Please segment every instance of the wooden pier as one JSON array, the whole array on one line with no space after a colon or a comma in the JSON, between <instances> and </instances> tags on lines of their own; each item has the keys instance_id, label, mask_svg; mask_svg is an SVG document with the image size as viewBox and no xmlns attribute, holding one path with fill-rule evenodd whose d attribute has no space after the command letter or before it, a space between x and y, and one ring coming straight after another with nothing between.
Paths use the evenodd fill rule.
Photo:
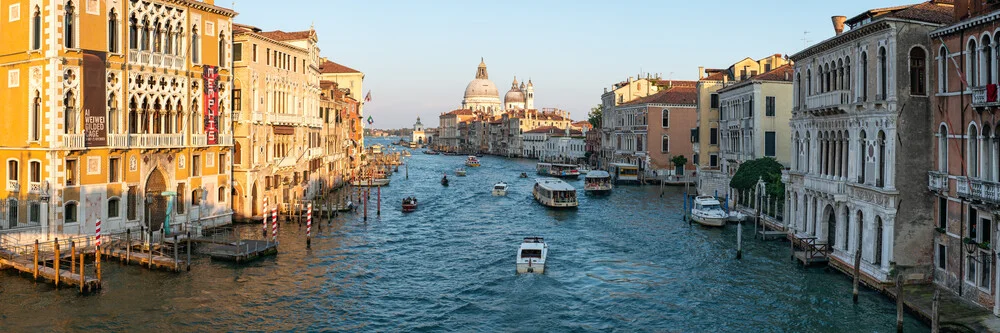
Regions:
<instances>
[{"instance_id":1,"label":"wooden pier","mask_svg":"<svg viewBox=\"0 0 1000 333\"><path fill-rule=\"evenodd\" d=\"M102 252L104 256L122 261L128 264L138 264L141 266L155 269L179 272L186 266L186 262L182 260L160 255L153 253L141 251L141 246L136 244L130 248L105 248ZM140 248L138 251L134 249Z\"/></svg>"},{"instance_id":2,"label":"wooden pier","mask_svg":"<svg viewBox=\"0 0 1000 333\"><path fill-rule=\"evenodd\" d=\"M799 261L804 265L808 267L811 264L816 264L827 263L829 260L829 244L817 244L817 237L801 237L794 235L788 235L791 245L793 254L791 256Z\"/></svg>"},{"instance_id":3,"label":"wooden pier","mask_svg":"<svg viewBox=\"0 0 1000 333\"><path fill-rule=\"evenodd\" d=\"M23 274L28 274L36 281L40 280L53 283L57 287L65 285L78 287L81 293L89 293L101 289L99 256L94 256L97 269L96 275L90 277L86 276L84 247L79 249L72 245L69 252L60 253L58 239L52 242L53 253L40 253L40 245L37 241L32 247L24 246L14 249L0 249L0 269L13 269ZM68 266L64 261L69 261Z\"/></svg>"},{"instance_id":4,"label":"wooden pier","mask_svg":"<svg viewBox=\"0 0 1000 333\"><path fill-rule=\"evenodd\" d=\"M243 240L228 244L217 244L207 251L213 260L228 261L238 263L244 263L268 256L272 256L277 254L277 242L270 242L258 240Z\"/></svg>"}]
</instances>

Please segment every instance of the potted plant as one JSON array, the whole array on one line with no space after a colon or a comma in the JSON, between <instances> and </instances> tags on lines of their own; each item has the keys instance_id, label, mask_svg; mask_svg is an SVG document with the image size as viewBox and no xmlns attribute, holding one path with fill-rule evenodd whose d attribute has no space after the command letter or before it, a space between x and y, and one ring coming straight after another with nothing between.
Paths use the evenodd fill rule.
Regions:
<instances>
[{"instance_id":1,"label":"potted plant","mask_svg":"<svg viewBox=\"0 0 1000 333\"><path fill-rule=\"evenodd\" d=\"M675 174L679 176L684 174L684 167L687 163L688 161L686 157L682 155L676 155L671 158L671 162L675 167Z\"/></svg>"},{"instance_id":2,"label":"potted plant","mask_svg":"<svg viewBox=\"0 0 1000 333\"><path fill-rule=\"evenodd\" d=\"M989 250L991 244L988 242L980 242L982 243L978 243L979 248L986 250Z\"/></svg>"},{"instance_id":3,"label":"potted plant","mask_svg":"<svg viewBox=\"0 0 1000 333\"><path fill-rule=\"evenodd\" d=\"M939 233L943 234L947 232L946 231L945 228L941 227L936 227L935 230Z\"/></svg>"}]
</instances>

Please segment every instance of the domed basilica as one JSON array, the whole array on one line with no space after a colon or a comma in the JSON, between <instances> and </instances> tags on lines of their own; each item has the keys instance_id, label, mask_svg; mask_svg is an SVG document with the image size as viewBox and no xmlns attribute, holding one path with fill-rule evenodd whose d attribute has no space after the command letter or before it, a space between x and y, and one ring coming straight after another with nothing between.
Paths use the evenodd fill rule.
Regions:
<instances>
[{"instance_id":1,"label":"domed basilica","mask_svg":"<svg viewBox=\"0 0 1000 333\"><path fill-rule=\"evenodd\" d=\"M523 81L520 85L515 77L510 90L506 93L503 104L501 104L497 87L489 80L486 63L482 60L477 69L476 77L467 86L462 103L462 108L478 112L487 113L491 115L499 115L503 110L534 109L533 86L530 79L526 85Z\"/></svg>"}]
</instances>

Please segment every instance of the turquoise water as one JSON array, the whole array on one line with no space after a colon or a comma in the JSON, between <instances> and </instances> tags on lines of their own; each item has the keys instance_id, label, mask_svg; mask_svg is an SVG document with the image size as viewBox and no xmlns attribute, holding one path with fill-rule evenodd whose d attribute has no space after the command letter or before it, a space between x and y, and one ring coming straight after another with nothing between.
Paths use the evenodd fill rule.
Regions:
<instances>
[{"instance_id":1,"label":"turquoise water","mask_svg":"<svg viewBox=\"0 0 1000 333\"><path fill-rule=\"evenodd\" d=\"M199 257L189 273L152 272L133 266L105 264L104 289L98 295L80 296L70 288L59 290L10 273L0 273L0 331L69 330L134 331L174 330L183 331L535 331L782 332L890 332L895 330L895 304L877 293L863 290L859 305L851 304L851 281L845 276L820 267L806 269L790 260L786 241L754 241L746 227L743 260L735 260L735 225L720 230L691 226L681 220L681 188L667 188L661 197L659 187L618 187L609 197L580 196L580 209L559 211L544 209L531 199L532 180L516 178L522 172L533 173L534 162L486 156L480 168L468 168L468 177L455 177L453 170L463 164L464 156L431 156L415 153L410 161L408 181L402 167L384 190L381 217L375 217L374 191L369 221L363 222L360 214L338 217L314 237L311 251L305 250L304 231L293 224L282 227L280 254L240 268ZM515 252L522 236L544 236L550 248L545 275L516 275L514 264ZM399 211L402 197L418 196L420 210L404 215ZM491 185L500 179L512 184L507 197L490 196ZM906 332L929 331L926 326L907 315ZM442 187L438 180L444 172L449 173L450 187ZM583 179L570 183L581 189Z\"/></svg>"}]
</instances>

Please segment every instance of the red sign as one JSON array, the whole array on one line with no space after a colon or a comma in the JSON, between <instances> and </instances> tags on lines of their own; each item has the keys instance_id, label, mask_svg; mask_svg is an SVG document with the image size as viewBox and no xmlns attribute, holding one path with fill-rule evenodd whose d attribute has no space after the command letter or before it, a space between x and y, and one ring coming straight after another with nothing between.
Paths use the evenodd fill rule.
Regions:
<instances>
[{"instance_id":1,"label":"red sign","mask_svg":"<svg viewBox=\"0 0 1000 333\"><path fill-rule=\"evenodd\" d=\"M219 99L217 86L219 76L218 71L218 67L214 66L205 65L203 70L204 92L203 115L204 113L204 126L207 137L207 143L214 146L218 141L218 107Z\"/></svg>"}]
</instances>

